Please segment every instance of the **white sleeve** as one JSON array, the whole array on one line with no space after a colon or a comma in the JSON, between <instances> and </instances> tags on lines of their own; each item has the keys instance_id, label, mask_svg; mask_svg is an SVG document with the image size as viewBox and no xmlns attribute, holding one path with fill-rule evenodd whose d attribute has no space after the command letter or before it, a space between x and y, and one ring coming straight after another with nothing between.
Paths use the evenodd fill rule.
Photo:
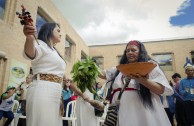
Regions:
<instances>
[{"instance_id":1,"label":"white sleeve","mask_svg":"<svg viewBox=\"0 0 194 126\"><path fill-rule=\"evenodd\" d=\"M107 81L108 81L112 80L115 74L117 69L115 68L117 67L112 67L111 69L105 70L106 77Z\"/></svg>"},{"instance_id":2,"label":"white sleeve","mask_svg":"<svg viewBox=\"0 0 194 126\"><path fill-rule=\"evenodd\" d=\"M34 55L36 55L34 59L29 58L26 54L24 50L23 53L23 57L28 60L35 61L39 59L43 54L44 46L43 48L42 42L39 46L37 43L38 42L35 42L35 46L36 54ZM40 44L40 41L39 42Z\"/></svg>"},{"instance_id":3,"label":"white sleeve","mask_svg":"<svg viewBox=\"0 0 194 126\"><path fill-rule=\"evenodd\" d=\"M169 83L166 77L161 69L160 69L158 65L149 73L149 79L164 86L165 88L164 93L161 95L171 95L175 92L173 90L169 84Z\"/></svg>"}]
</instances>

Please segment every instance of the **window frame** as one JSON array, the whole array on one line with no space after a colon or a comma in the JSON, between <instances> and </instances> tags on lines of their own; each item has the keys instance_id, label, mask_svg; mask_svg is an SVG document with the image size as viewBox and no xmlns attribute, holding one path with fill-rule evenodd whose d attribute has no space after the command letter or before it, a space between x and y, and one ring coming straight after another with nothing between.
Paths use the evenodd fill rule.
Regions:
<instances>
[{"instance_id":1,"label":"window frame","mask_svg":"<svg viewBox=\"0 0 194 126\"><path fill-rule=\"evenodd\" d=\"M191 60L194 65L194 51L193 49L190 53L191 57Z\"/></svg>"},{"instance_id":2,"label":"window frame","mask_svg":"<svg viewBox=\"0 0 194 126\"><path fill-rule=\"evenodd\" d=\"M119 65L120 63L120 61L122 57L122 55L117 55L117 60Z\"/></svg>"},{"instance_id":3,"label":"window frame","mask_svg":"<svg viewBox=\"0 0 194 126\"><path fill-rule=\"evenodd\" d=\"M174 53L172 52L163 52L159 53L153 53L151 54L153 59L155 60L163 71L174 71L174 65L175 67L174 62ZM171 55L171 60L173 60L169 62L171 62L171 64L170 68L165 68L165 66L162 66L154 57L154 55Z\"/></svg>"},{"instance_id":4,"label":"window frame","mask_svg":"<svg viewBox=\"0 0 194 126\"><path fill-rule=\"evenodd\" d=\"M102 56L93 56L93 57L96 61L96 65L101 69L104 69L104 57ZM100 65L98 62L98 58L102 58L102 63Z\"/></svg>"},{"instance_id":5,"label":"window frame","mask_svg":"<svg viewBox=\"0 0 194 126\"><path fill-rule=\"evenodd\" d=\"M38 29L37 25L38 21L37 23L37 17L38 15L46 21L46 23L49 22L53 22L54 21L48 14L47 12L46 14L46 10L45 12L43 8L39 6L37 10L36 21L37 35L39 31L39 29L42 25L44 24L40 25L40 26Z\"/></svg>"},{"instance_id":6,"label":"window frame","mask_svg":"<svg viewBox=\"0 0 194 126\"><path fill-rule=\"evenodd\" d=\"M5 0L1 0L4 1L5 5L4 4L4 8L2 8L2 17L0 17L1 20L4 20L5 16L6 8L7 1Z\"/></svg>"},{"instance_id":7,"label":"window frame","mask_svg":"<svg viewBox=\"0 0 194 126\"><path fill-rule=\"evenodd\" d=\"M72 58L73 58L73 54L75 43L68 34L67 36L66 34L65 40L64 47L65 45L64 55L64 59L67 61L71 62ZM70 54L67 58L66 51L66 42L69 42L70 44Z\"/></svg>"},{"instance_id":8,"label":"window frame","mask_svg":"<svg viewBox=\"0 0 194 126\"><path fill-rule=\"evenodd\" d=\"M81 61L83 61L87 58L87 54L82 50L81 51ZM84 57L84 58L83 59L83 57Z\"/></svg>"},{"instance_id":9,"label":"window frame","mask_svg":"<svg viewBox=\"0 0 194 126\"><path fill-rule=\"evenodd\" d=\"M0 18L0 22L3 22L10 25L11 26L13 26L14 22L15 14L17 3L17 1L15 0L5 0L5 6L4 13L2 18Z\"/></svg>"}]
</instances>

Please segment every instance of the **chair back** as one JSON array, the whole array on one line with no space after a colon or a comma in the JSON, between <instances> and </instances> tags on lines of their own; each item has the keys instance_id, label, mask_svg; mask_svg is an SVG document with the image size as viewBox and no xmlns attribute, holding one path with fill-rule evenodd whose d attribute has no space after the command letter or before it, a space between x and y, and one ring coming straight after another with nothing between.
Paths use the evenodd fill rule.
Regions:
<instances>
[{"instance_id":1,"label":"chair back","mask_svg":"<svg viewBox=\"0 0 194 126\"><path fill-rule=\"evenodd\" d=\"M16 100L14 100L14 103L13 103L11 111L14 113L16 113L19 107L19 102Z\"/></svg>"},{"instance_id":2,"label":"chair back","mask_svg":"<svg viewBox=\"0 0 194 126\"><path fill-rule=\"evenodd\" d=\"M75 114L76 108L76 100L72 100L74 101L71 101L67 104L66 113L65 117L69 117L68 115L69 111L71 112L70 115L70 118L75 118L76 116L76 112ZM71 107L70 108L70 106L71 106Z\"/></svg>"}]
</instances>

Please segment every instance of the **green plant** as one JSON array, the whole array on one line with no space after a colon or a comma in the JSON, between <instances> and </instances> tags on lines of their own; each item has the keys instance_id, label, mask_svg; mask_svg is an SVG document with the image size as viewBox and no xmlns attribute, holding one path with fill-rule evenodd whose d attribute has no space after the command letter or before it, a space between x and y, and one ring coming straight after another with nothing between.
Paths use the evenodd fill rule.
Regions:
<instances>
[{"instance_id":1,"label":"green plant","mask_svg":"<svg viewBox=\"0 0 194 126\"><path fill-rule=\"evenodd\" d=\"M76 82L77 83L77 87L82 91L80 92L85 92L86 88L92 93L95 94L97 94L95 90L94 91L94 87L95 81L98 76L100 72L98 67L94 61L91 57L87 57L84 61L80 61L80 60L74 64L71 72L73 74L72 79L73 77L73 82Z\"/></svg>"}]
</instances>

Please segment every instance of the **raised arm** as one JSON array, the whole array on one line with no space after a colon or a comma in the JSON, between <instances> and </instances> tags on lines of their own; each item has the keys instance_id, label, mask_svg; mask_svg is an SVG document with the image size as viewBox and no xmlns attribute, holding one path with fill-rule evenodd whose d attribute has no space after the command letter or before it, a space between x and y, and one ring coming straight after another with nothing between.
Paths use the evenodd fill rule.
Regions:
<instances>
[{"instance_id":1,"label":"raised arm","mask_svg":"<svg viewBox=\"0 0 194 126\"><path fill-rule=\"evenodd\" d=\"M34 59L36 55L35 42L34 43L35 39L34 37L36 30L35 26L29 25L24 25L23 30L23 32L26 37L26 39L24 47L24 51L27 56L32 59Z\"/></svg>"},{"instance_id":2,"label":"raised arm","mask_svg":"<svg viewBox=\"0 0 194 126\"><path fill-rule=\"evenodd\" d=\"M15 90L10 90L8 91L2 95L2 99L4 100L10 98L15 92Z\"/></svg>"}]
</instances>

